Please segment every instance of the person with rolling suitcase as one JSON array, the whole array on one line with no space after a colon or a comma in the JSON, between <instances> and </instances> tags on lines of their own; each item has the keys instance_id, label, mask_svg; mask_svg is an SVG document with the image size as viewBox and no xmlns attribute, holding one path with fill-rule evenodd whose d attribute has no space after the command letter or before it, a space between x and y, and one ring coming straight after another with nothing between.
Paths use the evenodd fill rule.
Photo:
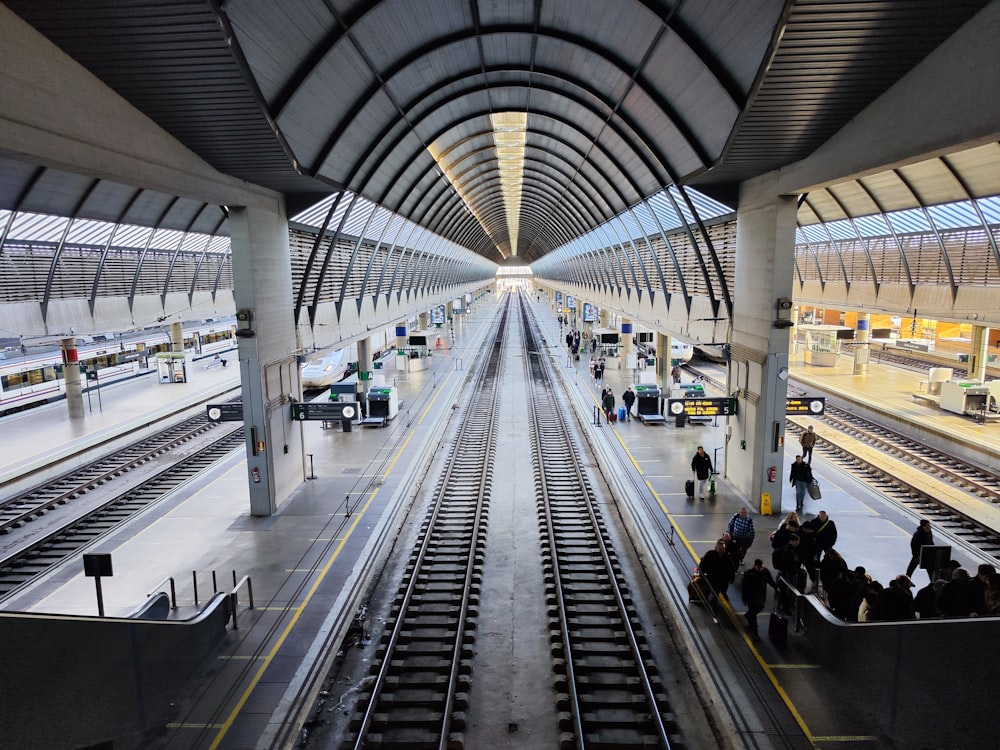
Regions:
<instances>
[{"instance_id":1,"label":"person with rolling suitcase","mask_svg":"<svg viewBox=\"0 0 1000 750\"><path fill-rule=\"evenodd\" d=\"M696 476L699 481L699 499L705 500L705 486L710 477L713 472L713 467L711 459L705 451L703 446L698 446L696 452L691 461L691 467Z\"/></svg>"}]
</instances>

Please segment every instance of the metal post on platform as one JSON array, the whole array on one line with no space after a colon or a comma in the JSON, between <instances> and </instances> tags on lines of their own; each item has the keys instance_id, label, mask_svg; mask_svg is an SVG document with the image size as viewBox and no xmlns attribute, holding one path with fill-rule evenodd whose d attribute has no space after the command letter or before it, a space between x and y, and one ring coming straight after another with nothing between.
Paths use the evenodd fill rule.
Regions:
<instances>
[{"instance_id":1,"label":"metal post on platform","mask_svg":"<svg viewBox=\"0 0 1000 750\"><path fill-rule=\"evenodd\" d=\"M310 453L306 455L308 455L309 459L310 469L310 473L307 479L312 480L316 479L316 476L314 472L313 455L315 454Z\"/></svg>"}]
</instances>

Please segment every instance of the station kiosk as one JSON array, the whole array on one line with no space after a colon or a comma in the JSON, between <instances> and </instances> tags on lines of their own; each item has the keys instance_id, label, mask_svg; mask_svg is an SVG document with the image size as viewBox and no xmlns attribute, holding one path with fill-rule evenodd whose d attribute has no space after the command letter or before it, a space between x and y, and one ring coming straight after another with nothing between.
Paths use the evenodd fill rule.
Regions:
<instances>
[{"instance_id":1,"label":"station kiosk","mask_svg":"<svg viewBox=\"0 0 1000 750\"><path fill-rule=\"evenodd\" d=\"M429 360L431 345L438 335L436 331L416 331L407 336L407 346L405 350L401 350L401 356L397 358L397 371L415 372L425 370L429 367Z\"/></svg>"},{"instance_id":2,"label":"station kiosk","mask_svg":"<svg viewBox=\"0 0 1000 750\"><path fill-rule=\"evenodd\" d=\"M378 426L383 427L397 415L399 406L397 390L395 386L379 386L370 389L367 396L368 405L366 418L362 422L362 426Z\"/></svg>"},{"instance_id":3,"label":"station kiosk","mask_svg":"<svg viewBox=\"0 0 1000 750\"><path fill-rule=\"evenodd\" d=\"M658 386L654 384L638 384L633 387L636 394L636 401L635 405L637 418L645 424L665 423L665 419L660 413L661 392Z\"/></svg>"}]
</instances>

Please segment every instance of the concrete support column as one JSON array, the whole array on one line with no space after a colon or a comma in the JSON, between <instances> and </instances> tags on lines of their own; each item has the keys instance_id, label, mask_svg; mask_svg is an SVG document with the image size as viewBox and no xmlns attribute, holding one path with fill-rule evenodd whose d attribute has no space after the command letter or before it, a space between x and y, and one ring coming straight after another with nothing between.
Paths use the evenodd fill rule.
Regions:
<instances>
[{"instance_id":1,"label":"concrete support column","mask_svg":"<svg viewBox=\"0 0 1000 750\"><path fill-rule=\"evenodd\" d=\"M671 372L672 368L671 359L671 336L657 331L656 345L657 365L656 367L658 383L663 391L665 396L669 394L671 386Z\"/></svg>"},{"instance_id":2,"label":"concrete support column","mask_svg":"<svg viewBox=\"0 0 1000 750\"><path fill-rule=\"evenodd\" d=\"M174 322L170 324L170 337L171 351L177 353L184 353L184 345L183 326L181 322Z\"/></svg>"},{"instance_id":3,"label":"concrete support column","mask_svg":"<svg viewBox=\"0 0 1000 750\"><path fill-rule=\"evenodd\" d=\"M623 318L621 324L621 360L623 364L627 362L629 356L633 351L633 323L629 320Z\"/></svg>"},{"instance_id":4,"label":"concrete support column","mask_svg":"<svg viewBox=\"0 0 1000 750\"><path fill-rule=\"evenodd\" d=\"M988 356L989 328L981 326L972 325L972 334L971 349L969 361L968 376L970 380L981 381L985 381Z\"/></svg>"},{"instance_id":5,"label":"concrete support column","mask_svg":"<svg viewBox=\"0 0 1000 750\"><path fill-rule=\"evenodd\" d=\"M428 313L424 312L418 315L418 329L423 331L428 329L429 325L429 317Z\"/></svg>"},{"instance_id":6,"label":"concrete support column","mask_svg":"<svg viewBox=\"0 0 1000 750\"><path fill-rule=\"evenodd\" d=\"M372 385L373 373L372 348L370 338L366 337L357 342L358 366L358 381L356 390L358 401L363 403L365 395L365 389Z\"/></svg>"},{"instance_id":7,"label":"concrete support column","mask_svg":"<svg viewBox=\"0 0 1000 750\"><path fill-rule=\"evenodd\" d=\"M858 375L867 375L870 355L870 346L869 342L870 332L870 313L858 313L855 345L854 352L854 363L853 374Z\"/></svg>"},{"instance_id":8,"label":"concrete support column","mask_svg":"<svg viewBox=\"0 0 1000 750\"><path fill-rule=\"evenodd\" d=\"M398 325L395 327L396 341L396 346L397 352L405 349L407 345L407 330L405 325Z\"/></svg>"},{"instance_id":9,"label":"concrete support column","mask_svg":"<svg viewBox=\"0 0 1000 750\"><path fill-rule=\"evenodd\" d=\"M281 198L275 194L272 200L260 199L258 206L229 206L229 219L234 277L234 294L238 320L239 350L251 515L268 516L305 480L306 466L301 424L292 420L290 402L301 393L300 369L295 348L295 322L289 312L293 307L288 230Z\"/></svg>"},{"instance_id":10,"label":"concrete support column","mask_svg":"<svg viewBox=\"0 0 1000 750\"><path fill-rule=\"evenodd\" d=\"M774 173L744 183L741 187L737 218L736 261L733 295L734 299L729 388L738 397L738 415L730 420L726 440L725 467L734 485L745 493L750 507L761 510L763 493L768 493L772 512L777 512L781 506L781 494L786 484L783 464L789 342L791 328L774 326L780 311L789 315L793 281L796 216L796 196L777 195ZM768 481L769 467L775 467L775 482Z\"/></svg>"},{"instance_id":11,"label":"concrete support column","mask_svg":"<svg viewBox=\"0 0 1000 750\"><path fill-rule=\"evenodd\" d=\"M599 312L599 327L604 328L610 328L611 315L610 311L602 307Z\"/></svg>"},{"instance_id":12,"label":"concrete support column","mask_svg":"<svg viewBox=\"0 0 1000 750\"><path fill-rule=\"evenodd\" d=\"M84 418L82 391L82 383L75 337L61 339L60 345L63 364L63 374L66 393L68 416L72 418Z\"/></svg>"}]
</instances>

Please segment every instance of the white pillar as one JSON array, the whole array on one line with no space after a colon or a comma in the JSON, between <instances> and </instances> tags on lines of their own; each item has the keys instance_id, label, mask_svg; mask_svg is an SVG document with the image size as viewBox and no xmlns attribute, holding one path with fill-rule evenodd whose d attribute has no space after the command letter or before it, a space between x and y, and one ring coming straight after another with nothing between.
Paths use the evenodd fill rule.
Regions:
<instances>
[{"instance_id":1,"label":"white pillar","mask_svg":"<svg viewBox=\"0 0 1000 750\"><path fill-rule=\"evenodd\" d=\"M785 422L786 377L788 370L789 328L774 326L780 316L789 317L793 284L796 196L777 195L773 173L742 184L737 215L736 260L733 295L734 304L730 367L730 382L739 385L738 415L729 422L734 431L726 453L727 471L735 486L745 492L750 506L760 510L763 492L769 493L772 512L777 512L784 486L783 453ZM775 468L775 482L768 482L769 469Z\"/></svg>"},{"instance_id":2,"label":"white pillar","mask_svg":"<svg viewBox=\"0 0 1000 750\"><path fill-rule=\"evenodd\" d=\"M181 322L174 322L170 324L170 333L171 351L177 353L183 353L184 351L183 326Z\"/></svg>"},{"instance_id":3,"label":"white pillar","mask_svg":"<svg viewBox=\"0 0 1000 750\"><path fill-rule=\"evenodd\" d=\"M69 418L84 418L81 375L75 338L69 337L60 341L63 365L63 373L66 395L68 414Z\"/></svg>"},{"instance_id":4,"label":"white pillar","mask_svg":"<svg viewBox=\"0 0 1000 750\"><path fill-rule=\"evenodd\" d=\"M251 515L267 516L306 479L305 455L301 425L291 419L291 399L302 392L296 347L295 323L288 311L293 310L288 229L280 196L274 196L273 202L261 201L262 205L252 207L230 206L229 217L234 277L234 295L238 319L239 350Z\"/></svg>"},{"instance_id":5,"label":"white pillar","mask_svg":"<svg viewBox=\"0 0 1000 750\"><path fill-rule=\"evenodd\" d=\"M859 313L857 321L857 333L854 350L854 363L853 374L858 375L867 375L870 355L870 346L869 342L870 330L870 313Z\"/></svg>"},{"instance_id":6,"label":"white pillar","mask_svg":"<svg viewBox=\"0 0 1000 750\"><path fill-rule=\"evenodd\" d=\"M969 359L968 378L975 381L985 381L989 338L989 328L981 326L972 325L972 333L971 350Z\"/></svg>"}]
</instances>

